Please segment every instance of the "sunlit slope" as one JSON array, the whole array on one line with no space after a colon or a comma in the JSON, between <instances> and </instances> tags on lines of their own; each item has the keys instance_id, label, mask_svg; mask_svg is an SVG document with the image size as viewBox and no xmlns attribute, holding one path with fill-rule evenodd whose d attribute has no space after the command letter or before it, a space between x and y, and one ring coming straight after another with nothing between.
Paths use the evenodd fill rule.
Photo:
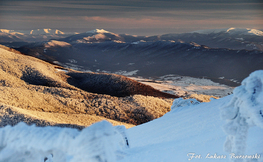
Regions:
<instances>
[{"instance_id":1,"label":"sunlit slope","mask_svg":"<svg viewBox=\"0 0 263 162\"><path fill-rule=\"evenodd\" d=\"M133 91L133 94L124 95L123 97L116 97L106 93L101 92L101 94L87 92L89 90L82 87L85 85L85 80L89 80L87 74L71 70L68 69L68 72L58 70L59 66L53 65L32 57L26 56L6 47L2 47L0 50L0 56L1 60L0 65L0 97L0 103L7 105L12 106L31 111L45 112L50 113L75 114L81 114L97 116L101 119L105 118L133 124L140 124L151 120L161 116L170 110L171 102L168 102L160 98L150 97L153 90L157 97L164 97L162 92L156 90L149 86L146 86L146 94L139 95L138 91ZM96 78L92 84L95 88L104 85L103 81L98 83ZM115 75L115 82L120 82L119 78L122 78L122 83L125 83L125 78ZM114 82L108 82L107 84L108 88L113 87L117 87ZM137 86L142 86L142 84L135 81L131 81ZM154 101L147 104L141 104L141 101ZM167 94L166 98L175 97L177 96ZM112 80L109 77L107 81ZM83 83L79 86L77 83ZM86 116L88 120L90 117ZM91 84L90 82L86 84ZM77 124L78 122L73 123Z\"/></svg>"}]
</instances>

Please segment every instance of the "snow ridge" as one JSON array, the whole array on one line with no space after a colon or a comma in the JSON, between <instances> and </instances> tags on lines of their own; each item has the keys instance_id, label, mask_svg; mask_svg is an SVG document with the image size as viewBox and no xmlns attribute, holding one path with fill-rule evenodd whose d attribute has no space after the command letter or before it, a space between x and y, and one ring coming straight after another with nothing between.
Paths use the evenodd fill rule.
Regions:
<instances>
[{"instance_id":1,"label":"snow ridge","mask_svg":"<svg viewBox=\"0 0 263 162\"><path fill-rule=\"evenodd\" d=\"M114 162L120 157L123 148L127 147L127 142L125 138L125 128L121 128L121 126L113 127L108 121L102 121L84 129L81 131L69 128L49 127L45 127L43 128L34 126L28 126L24 123L20 123L13 127L7 126L0 129L0 162L12 162L16 161L27 162L41 162L45 161L62 162L82 162L86 161L99 162L103 161Z\"/></svg>"},{"instance_id":2,"label":"snow ridge","mask_svg":"<svg viewBox=\"0 0 263 162\"><path fill-rule=\"evenodd\" d=\"M229 104L221 109L221 117L228 122L224 125L224 130L228 136L224 147L227 152L241 155L245 153L246 149L246 142L249 128L255 126L259 127L263 129L263 106L262 108L263 103L262 98L263 100L263 70L259 70L254 72L250 74L250 76L243 80L242 85L236 88L233 93L233 97ZM237 161L241 159L239 159L232 159ZM263 154L263 152L260 153Z\"/></svg>"},{"instance_id":3,"label":"snow ridge","mask_svg":"<svg viewBox=\"0 0 263 162\"><path fill-rule=\"evenodd\" d=\"M17 34L24 35L22 34L35 35L40 35L38 34L45 35L54 35L52 34L60 35L65 34L65 33L57 29L44 29L28 30L19 30L15 31L17 30L0 29L0 33L13 34Z\"/></svg>"},{"instance_id":4,"label":"snow ridge","mask_svg":"<svg viewBox=\"0 0 263 162\"><path fill-rule=\"evenodd\" d=\"M9 33L7 34L14 32L14 30L2 29L0 29L0 32L3 33Z\"/></svg>"},{"instance_id":5,"label":"snow ridge","mask_svg":"<svg viewBox=\"0 0 263 162\"><path fill-rule=\"evenodd\" d=\"M44 34L63 34L65 33L61 31L56 29L52 30L54 29L37 29L35 30L31 30L30 33L31 35Z\"/></svg>"},{"instance_id":6,"label":"snow ridge","mask_svg":"<svg viewBox=\"0 0 263 162\"><path fill-rule=\"evenodd\" d=\"M45 42L45 47L53 47L58 46L63 47L70 46L72 45L68 43L63 41L52 40L50 41L46 43Z\"/></svg>"},{"instance_id":7,"label":"snow ridge","mask_svg":"<svg viewBox=\"0 0 263 162\"><path fill-rule=\"evenodd\" d=\"M112 33L103 29L95 29L93 30L85 32L88 33L92 33L96 34L101 33L99 34L108 33Z\"/></svg>"},{"instance_id":8,"label":"snow ridge","mask_svg":"<svg viewBox=\"0 0 263 162\"><path fill-rule=\"evenodd\" d=\"M191 32L191 33L208 34L214 34L223 33L227 33L231 35L252 35L263 36L263 32L259 30L255 29L248 28L242 29L244 28L237 28L231 27L231 28L215 29L200 30Z\"/></svg>"}]
</instances>

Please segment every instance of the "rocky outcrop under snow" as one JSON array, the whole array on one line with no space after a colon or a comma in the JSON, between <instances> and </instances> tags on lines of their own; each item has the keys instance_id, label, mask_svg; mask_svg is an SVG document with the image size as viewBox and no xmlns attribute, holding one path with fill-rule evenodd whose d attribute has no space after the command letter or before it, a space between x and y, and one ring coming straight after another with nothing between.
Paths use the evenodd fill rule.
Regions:
<instances>
[{"instance_id":1,"label":"rocky outcrop under snow","mask_svg":"<svg viewBox=\"0 0 263 162\"><path fill-rule=\"evenodd\" d=\"M233 93L233 97L231 101L226 106L221 109L221 117L228 122L226 124L223 128L228 136L224 147L227 152L232 153L239 155L243 155L245 153L247 144L246 143L249 129L252 127L259 127L263 129L263 106L262 108L263 102L263 70L259 70L261 71L256 71L250 74L247 78L243 80L242 85L236 88ZM236 162L243 161L243 159L231 159Z\"/></svg>"}]
</instances>

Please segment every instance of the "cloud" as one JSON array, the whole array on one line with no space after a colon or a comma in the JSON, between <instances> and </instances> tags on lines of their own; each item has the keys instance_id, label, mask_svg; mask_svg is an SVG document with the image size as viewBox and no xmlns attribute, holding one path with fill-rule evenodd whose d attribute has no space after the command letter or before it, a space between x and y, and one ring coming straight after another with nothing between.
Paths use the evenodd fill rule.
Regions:
<instances>
[{"instance_id":1,"label":"cloud","mask_svg":"<svg viewBox=\"0 0 263 162\"><path fill-rule=\"evenodd\" d=\"M103 16L107 15L107 17L132 17L140 15L144 15L153 14L157 15L159 12L163 12L163 16L169 16L169 14L165 15L164 12L187 11L217 11L228 10L241 11L245 9L256 10L260 10L263 6L263 2L259 2L259 0L234 0L228 1L224 0L220 1L212 0L159 0L129 0L125 1L113 0L109 1L103 0L80 0L76 1L70 0L55 0L51 1L39 0L1 0L0 6L1 10L0 12L4 12L12 14L39 15L77 16Z\"/></svg>"},{"instance_id":2,"label":"cloud","mask_svg":"<svg viewBox=\"0 0 263 162\"><path fill-rule=\"evenodd\" d=\"M126 28L130 30L135 29L149 29L157 31L164 29L183 31L190 31L194 28L212 28L229 27L233 26L237 27L241 27L245 26L254 28L258 28L262 27L263 17L263 11L262 13L263 4L262 0L203 0L121 0L75 0L77 1L69 0L0 0L0 28L13 28L18 27L31 29L44 27L57 28L65 27L68 28L90 29L95 28L118 29L123 31Z\"/></svg>"}]
</instances>

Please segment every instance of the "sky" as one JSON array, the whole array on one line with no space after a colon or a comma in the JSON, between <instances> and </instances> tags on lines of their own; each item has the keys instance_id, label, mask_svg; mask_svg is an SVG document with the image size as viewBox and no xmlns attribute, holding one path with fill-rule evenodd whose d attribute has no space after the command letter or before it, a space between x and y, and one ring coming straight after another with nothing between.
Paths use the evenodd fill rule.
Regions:
<instances>
[{"instance_id":1,"label":"sky","mask_svg":"<svg viewBox=\"0 0 263 162\"><path fill-rule=\"evenodd\" d=\"M231 27L242 28L248 28L263 29L263 0L0 0L0 29L27 30L45 28L58 29L67 32L83 32L95 29L103 29L120 34L123 33L138 35L154 35L172 33L183 33L197 30L227 28Z\"/></svg>"}]
</instances>

